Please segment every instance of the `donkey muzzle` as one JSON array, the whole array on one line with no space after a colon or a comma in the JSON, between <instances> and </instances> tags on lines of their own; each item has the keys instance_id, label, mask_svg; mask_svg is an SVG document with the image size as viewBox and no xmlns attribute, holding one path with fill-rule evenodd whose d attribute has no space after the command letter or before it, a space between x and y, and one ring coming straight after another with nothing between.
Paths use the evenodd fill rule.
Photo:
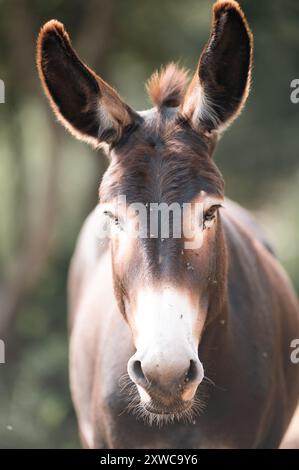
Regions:
<instances>
[{"instance_id":1,"label":"donkey muzzle","mask_svg":"<svg viewBox=\"0 0 299 470\"><path fill-rule=\"evenodd\" d=\"M192 400L196 392L197 388L204 376L203 366L197 357L193 354L186 354L182 357L179 353L174 351L172 357L168 357L163 353L145 354L141 356L138 352L128 361L128 373L131 379L137 386L140 396L142 402L148 403L152 400L159 403L167 408L171 403L188 402Z\"/></svg>"}]
</instances>

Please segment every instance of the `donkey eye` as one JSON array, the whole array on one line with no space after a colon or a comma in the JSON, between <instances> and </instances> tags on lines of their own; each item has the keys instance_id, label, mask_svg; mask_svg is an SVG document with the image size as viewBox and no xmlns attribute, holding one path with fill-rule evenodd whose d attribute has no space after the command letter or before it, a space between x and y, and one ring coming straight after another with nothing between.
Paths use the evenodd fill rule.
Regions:
<instances>
[{"instance_id":1,"label":"donkey eye","mask_svg":"<svg viewBox=\"0 0 299 470\"><path fill-rule=\"evenodd\" d=\"M115 225L119 225L120 223L119 218L110 211L105 211L103 212L105 216L109 217L109 218Z\"/></svg>"},{"instance_id":2,"label":"donkey eye","mask_svg":"<svg viewBox=\"0 0 299 470\"><path fill-rule=\"evenodd\" d=\"M211 206L204 214L204 221L209 221L214 220L217 209L221 208L222 206L219 204L218 204Z\"/></svg>"}]
</instances>

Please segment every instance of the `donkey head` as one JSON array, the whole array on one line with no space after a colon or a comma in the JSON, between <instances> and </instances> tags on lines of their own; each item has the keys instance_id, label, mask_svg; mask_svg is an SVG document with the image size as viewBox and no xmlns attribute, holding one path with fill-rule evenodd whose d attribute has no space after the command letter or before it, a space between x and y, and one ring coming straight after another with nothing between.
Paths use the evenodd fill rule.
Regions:
<instances>
[{"instance_id":1,"label":"donkey head","mask_svg":"<svg viewBox=\"0 0 299 470\"><path fill-rule=\"evenodd\" d=\"M205 375L198 354L198 348L205 326L223 308L226 275L225 248L219 211L223 197L223 180L212 158L213 151L219 135L240 113L249 92L252 52L252 37L243 13L236 1L217 1L214 6L212 32L202 53L193 79L185 93L186 72L171 64L159 74L155 73L148 83L148 90L155 107L147 111L136 112L126 105L115 91L80 60L74 51L62 24L52 20L42 28L38 42L37 64L41 80L52 107L57 117L74 136L98 146L104 146L109 156L110 164L100 186L100 207L111 223L111 248L115 295L120 309L131 329L136 352L127 365L129 376L137 386L141 401L147 411L159 415L180 415L192 406L197 388ZM161 232L163 213L157 224L157 235L152 237L150 219L154 204L169 208L173 205L182 209L188 205L192 209L184 212L179 224L181 229L188 222L192 227L191 236L174 236L174 212L170 209L168 215L169 236L165 238ZM137 222L146 226L141 237L130 236L132 226ZM116 198L126 195L126 206L115 205ZM201 242L187 249L186 238ZM142 222L136 206L145 208ZM195 207L198 203L202 209L201 217Z\"/></svg>"}]
</instances>

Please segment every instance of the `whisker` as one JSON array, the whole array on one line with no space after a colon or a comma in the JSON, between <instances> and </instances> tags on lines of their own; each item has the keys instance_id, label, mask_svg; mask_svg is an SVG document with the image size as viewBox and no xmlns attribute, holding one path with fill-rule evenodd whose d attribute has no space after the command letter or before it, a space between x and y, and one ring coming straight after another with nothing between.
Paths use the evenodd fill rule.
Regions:
<instances>
[{"instance_id":1,"label":"whisker","mask_svg":"<svg viewBox=\"0 0 299 470\"><path fill-rule=\"evenodd\" d=\"M171 424L175 422L182 422L185 424L196 424L197 417L200 417L206 408L208 401L209 394L207 388L200 386L192 402L192 406L186 410L177 413L161 414L149 412L142 403L136 386L132 381L126 372L119 380L120 390L125 402L127 402L123 410L118 414L121 416L126 413L131 414L138 420L142 420L146 424L151 427L155 425L160 428L165 425ZM202 385L218 387L216 385L209 377L205 376ZM180 405L180 400L178 399L174 405Z\"/></svg>"},{"instance_id":2,"label":"whisker","mask_svg":"<svg viewBox=\"0 0 299 470\"><path fill-rule=\"evenodd\" d=\"M216 386L215 382L207 376L205 375L203 379L203 380L208 382L210 384L214 386Z\"/></svg>"}]
</instances>

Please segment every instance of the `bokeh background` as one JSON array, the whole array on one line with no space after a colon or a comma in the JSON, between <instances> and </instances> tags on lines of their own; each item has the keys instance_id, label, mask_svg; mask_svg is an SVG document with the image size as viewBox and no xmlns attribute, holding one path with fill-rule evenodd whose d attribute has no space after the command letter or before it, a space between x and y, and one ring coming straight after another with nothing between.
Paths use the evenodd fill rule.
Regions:
<instances>
[{"instance_id":1,"label":"bokeh background","mask_svg":"<svg viewBox=\"0 0 299 470\"><path fill-rule=\"evenodd\" d=\"M6 341L6 364L0 364L0 447L68 448L79 446L75 416L71 404L68 386L66 302L66 281L69 262L78 232L85 217L97 202L97 189L106 165L105 158L84 144L76 141L57 124L42 93L35 67L35 45L37 33L44 22L52 18L64 22L82 59L119 90L124 99L136 109L143 109L149 106L143 84L155 69L174 59L193 71L210 30L212 0L72 0L0 0L0 77L6 84L6 104L0 104L0 255L1 270L0 293L0 337ZM290 102L290 82L299 76L299 0L240 0L255 36L255 47L252 91L245 112L223 137L216 154L216 160L225 177L227 194L252 210L268 234L282 262L299 292L298 207L299 163L299 106Z\"/></svg>"}]
</instances>

